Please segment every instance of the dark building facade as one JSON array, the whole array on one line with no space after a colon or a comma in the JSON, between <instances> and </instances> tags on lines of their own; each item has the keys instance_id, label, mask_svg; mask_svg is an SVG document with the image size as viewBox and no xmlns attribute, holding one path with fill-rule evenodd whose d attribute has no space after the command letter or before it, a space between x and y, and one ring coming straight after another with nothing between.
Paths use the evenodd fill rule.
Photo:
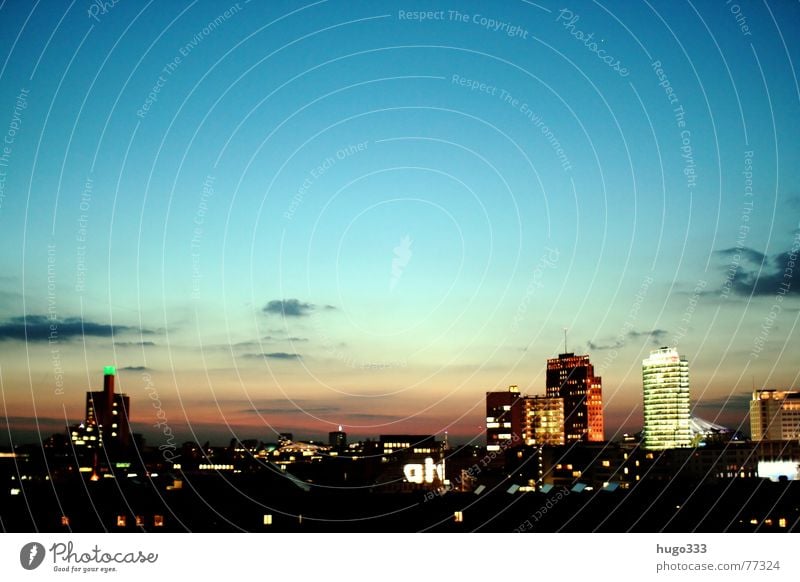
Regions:
<instances>
[{"instance_id":1,"label":"dark building facade","mask_svg":"<svg viewBox=\"0 0 800 582\"><path fill-rule=\"evenodd\" d=\"M336 451L341 451L345 449L347 445L347 436L340 425L338 431L333 431L329 432L328 437L328 443L331 448Z\"/></svg>"},{"instance_id":2,"label":"dark building facade","mask_svg":"<svg viewBox=\"0 0 800 582\"><path fill-rule=\"evenodd\" d=\"M525 410L524 401L517 386L513 385L506 391L486 392L486 425L487 451L495 451L504 450L514 442L522 442L524 430L524 424Z\"/></svg>"},{"instance_id":3,"label":"dark building facade","mask_svg":"<svg viewBox=\"0 0 800 582\"><path fill-rule=\"evenodd\" d=\"M113 366L106 366L104 370L104 382L102 391L91 391L86 393L86 408L84 425L86 429L93 428L101 438L102 446L107 447L129 447L131 438L129 424L130 400L127 395L115 393L115 379L116 371Z\"/></svg>"},{"instance_id":4,"label":"dark building facade","mask_svg":"<svg viewBox=\"0 0 800 582\"><path fill-rule=\"evenodd\" d=\"M547 361L546 384L546 395L552 398L562 398L564 402L564 439L567 444L577 442L600 442L604 440L604 430L601 377L594 375L594 371L588 355L577 356L573 353L564 353Z\"/></svg>"}]
</instances>

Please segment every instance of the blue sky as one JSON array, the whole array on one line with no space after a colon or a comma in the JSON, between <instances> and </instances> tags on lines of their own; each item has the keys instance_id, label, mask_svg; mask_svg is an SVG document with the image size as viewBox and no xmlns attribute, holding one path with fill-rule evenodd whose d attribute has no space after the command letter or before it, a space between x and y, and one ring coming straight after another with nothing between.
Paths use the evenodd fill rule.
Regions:
<instances>
[{"instance_id":1,"label":"blue sky","mask_svg":"<svg viewBox=\"0 0 800 582\"><path fill-rule=\"evenodd\" d=\"M0 371L8 425L29 428L35 416L48 427L81 417L82 392L98 385L103 364L116 363L138 429L152 433L143 375L151 376L178 434L269 438L276 430L318 435L341 423L353 434L428 432L480 437L484 392L515 383L531 394L544 392L544 361L563 349L563 328L569 328L569 350L590 354L604 380L607 437L640 426L641 360L658 345L675 345L689 358L698 415L737 425L751 386L797 387L799 280L788 270L800 227L798 175L798 6L791 3L644 3L640 5L444 2L251 2L100 5L6 2L0 6L0 131L7 137L0 216ZM45 333L55 323L55 342Z\"/></svg>"}]
</instances>

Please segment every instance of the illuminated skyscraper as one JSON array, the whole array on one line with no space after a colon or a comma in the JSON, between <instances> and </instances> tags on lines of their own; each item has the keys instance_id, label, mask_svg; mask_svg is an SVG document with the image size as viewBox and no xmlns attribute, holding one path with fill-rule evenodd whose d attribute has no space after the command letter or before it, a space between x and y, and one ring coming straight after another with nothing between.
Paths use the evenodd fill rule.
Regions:
<instances>
[{"instance_id":1,"label":"illuminated skyscraper","mask_svg":"<svg viewBox=\"0 0 800 582\"><path fill-rule=\"evenodd\" d=\"M564 445L564 406L563 399L538 396L524 398L524 422L525 444L530 445Z\"/></svg>"},{"instance_id":2,"label":"illuminated skyscraper","mask_svg":"<svg viewBox=\"0 0 800 582\"><path fill-rule=\"evenodd\" d=\"M689 368L687 359L680 356L675 348L663 347L652 352L642 363L643 376L644 447L648 449L659 450L690 446L692 439L690 418Z\"/></svg>"},{"instance_id":3,"label":"illuminated skyscraper","mask_svg":"<svg viewBox=\"0 0 800 582\"><path fill-rule=\"evenodd\" d=\"M564 399L564 439L566 444L582 441L599 442L604 440L604 430L602 396L602 378L595 375L588 355L577 356L573 353L565 353L547 361L546 386L547 397Z\"/></svg>"},{"instance_id":4,"label":"illuminated skyscraper","mask_svg":"<svg viewBox=\"0 0 800 582\"><path fill-rule=\"evenodd\" d=\"M759 390L753 392L750 409L751 436L753 440L765 440L788 441L800 439L800 391Z\"/></svg>"},{"instance_id":5,"label":"illuminated skyscraper","mask_svg":"<svg viewBox=\"0 0 800 582\"><path fill-rule=\"evenodd\" d=\"M523 421L524 411L523 400L517 386L509 386L507 391L486 393L486 423L487 451L497 451L507 448L515 443L522 444L523 434Z\"/></svg>"}]
</instances>

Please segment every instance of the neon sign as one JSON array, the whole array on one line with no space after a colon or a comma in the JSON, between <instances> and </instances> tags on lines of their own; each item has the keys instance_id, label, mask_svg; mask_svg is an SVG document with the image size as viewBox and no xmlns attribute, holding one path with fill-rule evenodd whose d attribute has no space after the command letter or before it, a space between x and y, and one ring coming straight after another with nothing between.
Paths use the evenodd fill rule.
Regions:
<instances>
[{"instance_id":1,"label":"neon sign","mask_svg":"<svg viewBox=\"0 0 800 582\"><path fill-rule=\"evenodd\" d=\"M417 484L428 483L433 483L437 477L440 481L444 481L444 462L434 463L432 458L428 457L424 460L424 464L418 463L414 463L406 464L403 469L404 475L408 482Z\"/></svg>"}]
</instances>

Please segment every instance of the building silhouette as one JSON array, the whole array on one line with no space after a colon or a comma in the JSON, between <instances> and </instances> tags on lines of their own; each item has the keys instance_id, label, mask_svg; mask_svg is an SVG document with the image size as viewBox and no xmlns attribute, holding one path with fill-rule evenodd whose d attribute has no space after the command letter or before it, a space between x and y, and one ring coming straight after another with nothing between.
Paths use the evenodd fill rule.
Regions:
<instances>
[{"instance_id":1,"label":"building silhouette","mask_svg":"<svg viewBox=\"0 0 800 582\"><path fill-rule=\"evenodd\" d=\"M508 448L515 442L521 442L524 429L524 401L516 385L512 385L505 391L486 392L486 423L487 451L497 451Z\"/></svg>"},{"instance_id":2,"label":"building silhouette","mask_svg":"<svg viewBox=\"0 0 800 582\"><path fill-rule=\"evenodd\" d=\"M347 434L342 430L342 426L340 425L337 431L332 431L328 433L328 444L333 450L338 451L342 451L346 448L347 444Z\"/></svg>"},{"instance_id":3,"label":"building silhouette","mask_svg":"<svg viewBox=\"0 0 800 582\"><path fill-rule=\"evenodd\" d=\"M115 393L115 381L116 371L113 366L105 366L104 371L103 391L87 391L86 398L85 417L83 423L71 429L71 440L75 445L93 448L103 447L113 449L122 449L130 446L131 436L129 423L130 401L128 395Z\"/></svg>"}]
</instances>

